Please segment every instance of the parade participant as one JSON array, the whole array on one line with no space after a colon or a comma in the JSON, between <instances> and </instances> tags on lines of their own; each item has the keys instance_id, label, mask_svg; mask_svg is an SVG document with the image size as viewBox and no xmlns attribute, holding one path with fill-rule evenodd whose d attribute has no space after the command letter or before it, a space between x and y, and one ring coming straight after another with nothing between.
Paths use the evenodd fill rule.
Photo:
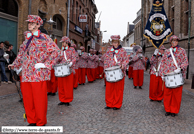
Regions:
<instances>
[{"instance_id":1,"label":"parade participant","mask_svg":"<svg viewBox=\"0 0 194 134\"><path fill-rule=\"evenodd\" d=\"M188 64L188 60L187 58L186 51L178 45L179 38L177 36L173 35L170 39L171 47L170 49L166 50L162 59L161 64L161 68L159 73L162 77L164 80L164 76L170 74L182 73L184 78L186 78L186 72ZM175 115L179 113L181 102L182 92L183 86L178 87L174 88L167 88L165 84L164 85L164 98L163 103L164 101L164 107L166 112L165 115L167 116L172 115L170 116L175 117ZM172 56L170 51L172 51ZM174 61L173 59L174 57ZM176 64L177 62L177 66Z\"/></svg>"},{"instance_id":2,"label":"parade participant","mask_svg":"<svg viewBox=\"0 0 194 134\"><path fill-rule=\"evenodd\" d=\"M29 126L42 126L46 124L47 122L46 116L47 112L47 81L50 80L50 76L52 67L52 65L56 63L56 59L60 54L61 53L58 47L52 40L48 35L41 33L38 29L43 23L42 19L38 16L34 15L28 15L28 26L29 32L26 32L26 38L22 45L21 44L19 52L17 56L17 57L13 63L13 64L9 65L9 69L11 67L13 70L14 68L18 69L22 66L22 84L21 88L22 92L24 105L28 123L29 123Z\"/></svg>"},{"instance_id":3,"label":"parade participant","mask_svg":"<svg viewBox=\"0 0 194 134\"><path fill-rule=\"evenodd\" d=\"M132 52L129 57L129 61L131 61L129 64L128 74L128 78L131 79L133 79L133 62L132 64L133 60L132 62L133 54Z\"/></svg>"},{"instance_id":4,"label":"parade participant","mask_svg":"<svg viewBox=\"0 0 194 134\"><path fill-rule=\"evenodd\" d=\"M149 95L150 101L156 101L161 102L163 98L163 82L161 76L159 74L160 67L161 63L161 60L166 48L162 45L159 50L157 48L155 51L152 57L151 58L150 63L151 61L150 77Z\"/></svg>"},{"instance_id":5,"label":"parade participant","mask_svg":"<svg viewBox=\"0 0 194 134\"><path fill-rule=\"evenodd\" d=\"M112 36L111 37L113 46L109 49L108 50L105 55L104 60L104 68L105 70L110 67L116 66L120 66L120 67L125 75L125 73L126 67L129 61L129 60L127 57L127 53L125 49L120 45L120 40L119 42L120 36L121 35L114 35ZM105 109L109 109L113 108L113 110L117 110L121 108L123 99L124 83L125 77L123 77L123 79L117 82L110 82L106 81L106 90L105 97L106 105Z\"/></svg>"},{"instance_id":6,"label":"parade participant","mask_svg":"<svg viewBox=\"0 0 194 134\"><path fill-rule=\"evenodd\" d=\"M70 66L70 71L71 71L70 75L63 77L58 77L58 91L60 103L57 105L64 105L68 106L71 104L69 103L73 101L73 80L75 72L76 57L75 50L74 52L71 48L70 50L71 43L70 40L67 36L63 36L60 42L62 42L62 46L63 56L59 59L59 63L62 64L68 64L69 68Z\"/></svg>"},{"instance_id":7,"label":"parade participant","mask_svg":"<svg viewBox=\"0 0 194 134\"><path fill-rule=\"evenodd\" d=\"M99 54L99 68L98 66L99 74L99 78L102 79L103 79L104 69L104 59L103 61L104 57L105 54L102 55L102 51L100 49Z\"/></svg>"},{"instance_id":8,"label":"parade participant","mask_svg":"<svg viewBox=\"0 0 194 134\"><path fill-rule=\"evenodd\" d=\"M96 62L95 64L96 60L95 62L96 56L95 58L93 51L94 51L92 48L88 51L90 52L88 57L87 72L87 78L89 83L91 83L95 80L96 76L96 72L95 74L96 68Z\"/></svg>"},{"instance_id":9,"label":"parade participant","mask_svg":"<svg viewBox=\"0 0 194 134\"><path fill-rule=\"evenodd\" d=\"M78 85L78 74L79 64L78 66L79 57L78 52L76 50L76 44L73 44L72 42L71 47L75 50L76 60L75 68L74 81L74 85L73 83L74 87L73 85L74 89L77 89Z\"/></svg>"},{"instance_id":10,"label":"parade participant","mask_svg":"<svg viewBox=\"0 0 194 134\"><path fill-rule=\"evenodd\" d=\"M95 71L96 69L95 74L94 80L99 79L99 74L100 76L98 68L99 64L99 56L95 54L97 54L97 50L95 50L94 49L93 54L95 58Z\"/></svg>"},{"instance_id":11,"label":"parade participant","mask_svg":"<svg viewBox=\"0 0 194 134\"><path fill-rule=\"evenodd\" d=\"M86 77L86 73L87 63L88 55L85 51L85 49L82 45L80 48L81 52L82 51L80 56L79 54L79 59L78 63L79 69L78 70L79 74L78 75L78 80L80 86L82 84L85 85Z\"/></svg>"},{"instance_id":12,"label":"parade participant","mask_svg":"<svg viewBox=\"0 0 194 134\"><path fill-rule=\"evenodd\" d=\"M138 85L140 90L141 89L142 89L143 82L144 76L145 64L144 66L145 60L145 58L142 54L142 48L139 48L136 53L136 55L131 59L134 61L133 66L133 80L134 88L136 89Z\"/></svg>"},{"instance_id":13,"label":"parade participant","mask_svg":"<svg viewBox=\"0 0 194 134\"><path fill-rule=\"evenodd\" d=\"M52 66L51 74L51 78L47 83L47 93L48 91L47 95L55 96L57 91L58 85L58 80L56 76L55 78L54 70Z\"/></svg>"}]
</instances>

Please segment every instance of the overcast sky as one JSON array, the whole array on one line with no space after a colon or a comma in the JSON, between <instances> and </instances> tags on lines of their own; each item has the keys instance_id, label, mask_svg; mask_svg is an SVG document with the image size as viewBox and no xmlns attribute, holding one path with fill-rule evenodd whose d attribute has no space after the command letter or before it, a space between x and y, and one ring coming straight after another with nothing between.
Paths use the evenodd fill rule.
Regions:
<instances>
[{"instance_id":1,"label":"overcast sky","mask_svg":"<svg viewBox=\"0 0 194 134\"><path fill-rule=\"evenodd\" d=\"M107 30L107 32L103 33L103 42L107 42L111 35L118 35L118 33L121 37L122 40L127 33L127 25L129 21L131 25L132 24L133 24L134 19L135 21L137 10L138 12L141 7L141 0L95 0L95 3L98 9L98 13L96 16L96 21L98 20L101 10L102 12L102 13L99 20L101 21L101 31L103 31Z\"/></svg>"}]
</instances>

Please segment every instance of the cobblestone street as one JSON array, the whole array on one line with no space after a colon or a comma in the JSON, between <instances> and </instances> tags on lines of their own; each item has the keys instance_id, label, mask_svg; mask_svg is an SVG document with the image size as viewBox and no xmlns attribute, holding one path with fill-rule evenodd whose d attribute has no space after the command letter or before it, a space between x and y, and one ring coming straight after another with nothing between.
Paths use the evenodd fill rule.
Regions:
<instances>
[{"instance_id":1,"label":"cobblestone street","mask_svg":"<svg viewBox=\"0 0 194 134\"><path fill-rule=\"evenodd\" d=\"M194 134L194 97L183 90L182 103L180 113L175 117L165 117L165 112L164 108L163 103L155 102L150 102L149 97L149 75L145 73L143 89L133 89L133 85L132 80L129 80L126 76L125 85L125 89L124 94L123 105L121 109L116 111L111 109L106 111L104 108L106 106L105 101L105 89L103 80L98 80L93 83L87 83L84 85L79 86L77 90L74 90L74 100L69 107L63 105L58 107L59 100L58 99L58 95L54 96L48 96L48 110L47 117L48 121L47 126L63 126L64 134L131 134L129 133L138 134L164 134L162 133L171 134ZM23 116L24 110L22 104L18 102L19 98L17 94L13 94L12 96L8 96L0 99L0 126L25 126L29 124L23 121Z\"/></svg>"}]
</instances>

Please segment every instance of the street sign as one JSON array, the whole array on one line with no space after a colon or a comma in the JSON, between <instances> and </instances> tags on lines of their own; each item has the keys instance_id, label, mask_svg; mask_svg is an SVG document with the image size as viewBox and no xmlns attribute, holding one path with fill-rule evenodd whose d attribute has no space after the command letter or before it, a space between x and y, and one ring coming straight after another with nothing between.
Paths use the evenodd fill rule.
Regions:
<instances>
[{"instance_id":1,"label":"street sign","mask_svg":"<svg viewBox=\"0 0 194 134\"><path fill-rule=\"evenodd\" d=\"M80 15L79 18L79 22L87 22L87 15Z\"/></svg>"},{"instance_id":2,"label":"street sign","mask_svg":"<svg viewBox=\"0 0 194 134\"><path fill-rule=\"evenodd\" d=\"M76 31L82 34L83 31L80 27L76 26L75 27L75 31Z\"/></svg>"}]
</instances>

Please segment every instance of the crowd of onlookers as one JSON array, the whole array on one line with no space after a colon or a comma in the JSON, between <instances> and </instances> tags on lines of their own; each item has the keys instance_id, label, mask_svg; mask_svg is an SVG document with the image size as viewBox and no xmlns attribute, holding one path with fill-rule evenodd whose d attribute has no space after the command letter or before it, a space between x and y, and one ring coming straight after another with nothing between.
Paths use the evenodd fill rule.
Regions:
<instances>
[{"instance_id":1,"label":"crowd of onlookers","mask_svg":"<svg viewBox=\"0 0 194 134\"><path fill-rule=\"evenodd\" d=\"M2 83L9 84L13 82L12 75L10 71L9 70L10 75L8 76L11 78L7 79L9 78L6 76L6 70L8 70L7 68L8 64L12 64L16 57L16 55L13 51L13 46L11 43L10 45L8 41L4 41L6 42L0 42L0 65L1 81ZM5 55L7 54L9 55L9 59L6 60Z\"/></svg>"}]
</instances>

